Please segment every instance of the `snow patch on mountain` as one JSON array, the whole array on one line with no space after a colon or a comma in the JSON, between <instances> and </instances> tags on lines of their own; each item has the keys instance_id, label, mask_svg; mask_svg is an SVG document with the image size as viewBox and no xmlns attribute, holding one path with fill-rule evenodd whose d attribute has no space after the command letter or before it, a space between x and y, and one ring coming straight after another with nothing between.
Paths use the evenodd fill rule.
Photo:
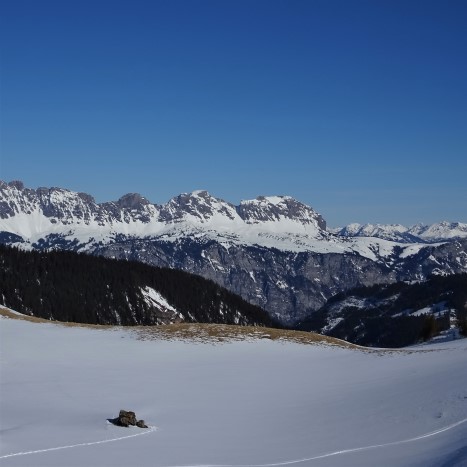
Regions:
<instances>
[{"instance_id":1,"label":"snow patch on mountain","mask_svg":"<svg viewBox=\"0 0 467 467\"><path fill-rule=\"evenodd\" d=\"M145 298L147 304L155 308L159 311L163 313L170 313L171 315L176 314L183 321L183 315L167 302L167 301L159 292L152 288L148 286L145 287L141 288L141 292Z\"/></svg>"}]
</instances>

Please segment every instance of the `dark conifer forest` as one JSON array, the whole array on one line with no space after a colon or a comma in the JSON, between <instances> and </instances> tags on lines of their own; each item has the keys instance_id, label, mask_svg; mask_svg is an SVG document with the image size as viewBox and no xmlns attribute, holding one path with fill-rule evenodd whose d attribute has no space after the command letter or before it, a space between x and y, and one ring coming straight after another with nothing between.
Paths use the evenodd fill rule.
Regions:
<instances>
[{"instance_id":1,"label":"dark conifer forest","mask_svg":"<svg viewBox=\"0 0 467 467\"><path fill-rule=\"evenodd\" d=\"M454 320L461 334L467 335L467 273L442 276L431 276L427 281L411 283L404 282L355 288L334 296L318 311L311 313L309 317L298 325L299 329L319 332L365 346L392 347L408 346L428 339L449 328ZM339 322L326 331L326 326L335 318L339 318ZM422 309L431 310L426 314L411 315L416 311ZM351 305L349 299L366 304L363 306Z\"/></svg>"},{"instance_id":2,"label":"dark conifer forest","mask_svg":"<svg viewBox=\"0 0 467 467\"><path fill-rule=\"evenodd\" d=\"M179 270L153 267L137 262L108 259L89 255L63 251L42 252L38 251L25 251L0 245L0 302L5 306L22 313L52 320L95 324L149 325L181 321L190 322L233 324L278 327L277 323L262 309L247 302L211 281ZM154 306L144 293L149 288L156 290L177 312Z\"/></svg>"}]
</instances>

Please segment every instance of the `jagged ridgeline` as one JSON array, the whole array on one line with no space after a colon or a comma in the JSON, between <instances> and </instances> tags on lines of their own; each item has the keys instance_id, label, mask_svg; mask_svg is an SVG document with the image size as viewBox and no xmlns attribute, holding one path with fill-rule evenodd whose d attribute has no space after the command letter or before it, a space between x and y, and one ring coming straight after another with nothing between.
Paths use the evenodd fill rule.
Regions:
<instances>
[{"instance_id":1,"label":"jagged ridgeline","mask_svg":"<svg viewBox=\"0 0 467 467\"><path fill-rule=\"evenodd\" d=\"M217 285L213 282L183 271L149 266L138 262L116 260L62 251L43 252L33 251L24 251L0 245L0 298L3 305L25 314L54 320L95 324L148 325L181 322L198 322L277 327L277 323L262 309L246 302L238 296Z\"/></svg>"}]
</instances>

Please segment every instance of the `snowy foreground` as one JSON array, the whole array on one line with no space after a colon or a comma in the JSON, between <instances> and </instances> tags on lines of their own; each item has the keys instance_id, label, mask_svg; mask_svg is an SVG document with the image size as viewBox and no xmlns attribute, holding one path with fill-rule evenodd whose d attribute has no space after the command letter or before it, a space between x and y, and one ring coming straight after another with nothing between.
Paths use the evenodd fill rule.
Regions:
<instances>
[{"instance_id":1,"label":"snowy foreground","mask_svg":"<svg viewBox=\"0 0 467 467\"><path fill-rule=\"evenodd\" d=\"M367 352L332 346L277 342L266 339L218 344L160 340L140 340L134 330L84 328L26 322L2 317L0 321L1 395L0 431L1 435L0 466L274 466L287 465L310 466L467 466L467 340L432 345L413 352ZM105 419L117 416L120 409L132 410L149 425L150 429L120 428L109 424Z\"/></svg>"}]
</instances>

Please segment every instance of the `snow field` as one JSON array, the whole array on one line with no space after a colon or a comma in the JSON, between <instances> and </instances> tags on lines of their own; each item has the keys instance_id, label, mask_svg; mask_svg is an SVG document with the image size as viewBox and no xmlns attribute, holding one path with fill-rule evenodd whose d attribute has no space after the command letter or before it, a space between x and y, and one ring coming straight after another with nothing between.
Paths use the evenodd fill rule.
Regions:
<instances>
[{"instance_id":1,"label":"snow field","mask_svg":"<svg viewBox=\"0 0 467 467\"><path fill-rule=\"evenodd\" d=\"M139 340L132 329L106 329L68 327L1 318L0 323L0 431L1 435L0 466L85 466L100 465L179 466L221 465L400 466L450 466L466 464L467 402L466 340L430 346L429 351L367 352L319 345L273 342L266 339L213 345L175 341ZM116 416L120 409L134 410L155 431L121 428L108 424L106 419Z\"/></svg>"}]
</instances>

